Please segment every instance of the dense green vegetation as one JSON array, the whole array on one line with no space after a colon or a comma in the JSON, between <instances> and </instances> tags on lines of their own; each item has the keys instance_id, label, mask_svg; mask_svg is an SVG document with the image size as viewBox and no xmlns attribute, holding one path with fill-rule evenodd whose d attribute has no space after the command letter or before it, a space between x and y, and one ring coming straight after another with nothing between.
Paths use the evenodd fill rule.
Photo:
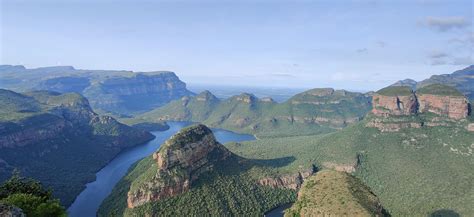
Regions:
<instances>
[{"instance_id":1,"label":"dense green vegetation","mask_svg":"<svg viewBox=\"0 0 474 217\"><path fill-rule=\"evenodd\" d=\"M64 94L42 91L20 94L5 90L0 90L0 103L6 105L0 107L0 118L0 139L6 143L0 143L0 181L8 179L8 175L16 168L28 177L32 177L40 181L46 186L54 189L53 195L61 199L61 203L67 205L71 203L77 194L84 188L84 184L93 180L97 171L106 164L124 148L145 142L151 139L152 135L140 130L129 127L109 118L100 117L93 112L85 98L76 93ZM8 143L10 147L3 147Z\"/></svg>"},{"instance_id":2,"label":"dense green vegetation","mask_svg":"<svg viewBox=\"0 0 474 217\"><path fill-rule=\"evenodd\" d=\"M387 87L377 91L376 93L381 95L390 96L407 96L413 93L413 91L410 87L404 86L390 86L388 87Z\"/></svg>"},{"instance_id":3,"label":"dense green vegetation","mask_svg":"<svg viewBox=\"0 0 474 217\"><path fill-rule=\"evenodd\" d=\"M298 200L293 204L291 208L285 211L285 216L311 216L315 215L324 216L383 216L387 215L381 206L377 197L358 179L344 172L339 172L331 170L324 170L319 172L305 181L298 194Z\"/></svg>"},{"instance_id":4,"label":"dense green vegetation","mask_svg":"<svg viewBox=\"0 0 474 217\"><path fill-rule=\"evenodd\" d=\"M277 206L291 202L295 200L296 195L295 191L286 189L275 189L268 187L264 187L256 184L257 177L261 176L261 172L272 168L267 165L278 165L277 162L255 160L247 160L235 157L216 163L213 171L201 175L197 181L192 186L191 190L183 194L162 200L158 202L153 202L131 209L126 209L126 203L127 193L130 188L132 182L136 182L139 177L143 177L150 171L156 174L156 164L151 157L147 157L132 167L129 172L116 186L109 197L103 202L99 210L99 216L121 215L130 216L142 216L146 213L159 213L164 216L192 216L205 214L214 216L233 215L239 216L246 215L254 216L261 215L265 212Z\"/></svg>"},{"instance_id":5,"label":"dense green vegetation","mask_svg":"<svg viewBox=\"0 0 474 217\"><path fill-rule=\"evenodd\" d=\"M431 85L427 85L417 90L417 93L420 94L431 94L435 95L452 96L463 96L463 94L455 88L450 86L439 84L429 84Z\"/></svg>"},{"instance_id":6,"label":"dense green vegetation","mask_svg":"<svg viewBox=\"0 0 474 217\"><path fill-rule=\"evenodd\" d=\"M212 127L228 129L239 132L254 134L260 137L270 137L304 135L310 135L327 133L346 126L361 119L370 109L370 100L368 96L358 93L354 93L341 90L335 90L327 89L314 89L296 95L284 103L277 103L268 99L259 99L251 94L246 93L220 101L208 91L202 93L194 97L185 97L179 100L175 100L164 106L136 117L137 120L157 121L168 120L200 122Z\"/></svg>"},{"instance_id":7,"label":"dense green vegetation","mask_svg":"<svg viewBox=\"0 0 474 217\"><path fill-rule=\"evenodd\" d=\"M38 181L20 176L18 172L14 172L10 178L0 185L0 204L5 204L21 208L24 214L33 217L53 217L66 216L66 210L60 205L59 200L53 198L50 190L46 190Z\"/></svg>"},{"instance_id":8,"label":"dense green vegetation","mask_svg":"<svg viewBox=\"0 0 474 217\"><path fill-rule=\"evenodd\" d=\"M276 176L273 167L289 163L290 159L282 163L282 159L260 160L245 159L231 153L215 140L210 129L203 125L193 125L183 129L165 142L154 156L162 160L155 160L150 156L136 164L114 189L110 196L105 200L100 209L99 214L103 216L114 214L129 216L142 216L159 213L166 216L181 216L210 215L214 216L233 215L261 215L266 211L279 205L294 201L296 195L294 190L286 189L276 189L258 184L258 180L265 174ZM138 195L161 195L156 197L161 199L135 203L143 199ZM182 186L189 181L191 189L177 195L172 194L173 189L179 192ZM130 203L136 207L125 209L126 205L127 192L131 192L132 197L128 197ZM189 150L196 150L191 154ZM271 162L275 160L280 162Z\"/></svg>"},{"instance_id":9,"label":"dense green vegetation","mask_svg":"<svg viewBox=\"0 0 474 217\"><path fill-rule=\"evenodd\" d=\"M337 132L320 136L308 136L271 139L264 139L236 144L226 145L231 151L247 158L272 159L286 157L293 157L294 161L287 165L275 168L283 173L287 173L298 168L304 168L313 164L319 167L323 167L329 162L340 165L351 164L358 161L360 162L354 175L363 181L380 199L385 208L394 216L425 216L442 209L452 210L464 216L474 212L471 205L474 200L474 190L472 183L474 176L472 169L474 162L472 153L474 134L466 131L464 122L454 123L450 126L428 127L403 129L399 132L391 132L383 133L374 128L364 127L367 120Z\"/></svg>"}]
</instances>

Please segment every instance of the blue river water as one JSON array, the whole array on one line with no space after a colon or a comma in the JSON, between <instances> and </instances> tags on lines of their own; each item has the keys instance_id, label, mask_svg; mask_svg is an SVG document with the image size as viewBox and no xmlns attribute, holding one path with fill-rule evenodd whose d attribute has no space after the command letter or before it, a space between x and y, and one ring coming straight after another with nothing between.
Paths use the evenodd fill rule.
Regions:
<instances>
[{"instance_id":1,"label":"blue river water","mask_svg":"<svg viewBox=\"0 0 474 217\"><path fill-rule=\"evenodd\" d=\"M185 122L169 122L170 127L167 131L153 132L156 138L148 143L124 150L96 174L96 180L87 184L85 189L78 195L72 205L68 208L67 212L70 217L91 217L95 216L98 209L103 200L110 194L113 188L123 176L125 176L131 165L143 158L150 155L159 148L161 144L184 127L190 124ZM232 142L230 141L238 142L252 140L256 139L252 135L244 134L240 134L229 131L217 129L212 129L217 140L221 143Z\"/></svg>"}]
</instances>

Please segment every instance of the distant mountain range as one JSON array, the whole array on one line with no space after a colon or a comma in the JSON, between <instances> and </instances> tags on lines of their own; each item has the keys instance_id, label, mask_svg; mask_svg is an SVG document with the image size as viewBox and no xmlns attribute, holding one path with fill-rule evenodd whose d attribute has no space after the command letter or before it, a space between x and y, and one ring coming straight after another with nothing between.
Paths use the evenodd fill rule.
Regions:
<instances>
[{"instance_id":1,"label":"distant mountain range","mask_svg":"<svg viewBox=\"0 0 474 217\"><path fill-rule=\"evenodd\" d=\"M28 69L23 66L0 65L0 88L10 89L16 91L45 90L63 93L70 92L75 92L80 93L88 98L93 108L117 113L128 114L147 111L165 104L170 101L185 96L190 96L194 94L186 89L186 84L180 80L173 72L164 71L136 73L129 71L99 70L88 70L76 69L71 66L44 67L40 68Z\"/></svg>"},{"instance_id":2,"label":"distant mountain range","mask_svg":"<svg viewBox=\"0 0 474 217\"><path fill-rule=\"evenodd\" d=\"M393 86L408 86L415 90L431 84L442 84L454 87L456 88L469 98L472 102L474 99L474 65L465 68L454 72L450 74L434 75L427 79L417 82L411 79L407 79L396 82Z\"/></svg>"},{"instance_id":3,"label":"distant mountain range","mask_svg":"<svg viewBox=\"0 0 474 217\"><path fill-rule=\"evenodd\" d=\"M363 118L370 109L370 95L326 88L317 88L300 93L281 103L277 103L271 98L265 97L260 99L249 93L245 93L222 100L220 100L207 90L195 96L185 97L171 102L164 106L143 114L136 116L136 120L151 121L164 121L168 120L201 122L213 127L229 129L240 132L255 134L259 136L280 136L303 135L331 132L356 122Z\"/></svg>"}]
</instances>

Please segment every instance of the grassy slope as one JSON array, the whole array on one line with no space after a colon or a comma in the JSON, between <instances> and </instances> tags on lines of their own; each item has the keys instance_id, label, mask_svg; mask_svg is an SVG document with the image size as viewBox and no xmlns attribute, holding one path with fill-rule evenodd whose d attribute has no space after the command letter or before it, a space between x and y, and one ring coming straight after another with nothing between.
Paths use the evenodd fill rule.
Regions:
<instances>
[{"instance_id":1,"label":"grassy slope","mask_svg":"<svg viewBox=\"0 0 474 217\"><path fill-rule=\"evenodd\" d=\"M0 89L0 121L14 121L19 119L26 118L41 112L40 104L34 99L30 97L10 91L6 90Z\"/></svg>"},{"instance_id":2,"label":"grassy slope","mask_svg":"<svg viewBox=\"0 0 474 217\"><path fill-rule=\"evenodd\" d=\"M422 94L445 95L443 96L463 96L463 94L455 88L453 87L440 84L431 84L426 86L425 86L417 90L417 93Z\"/></svg>"},{"instance_id":3,"label":"grassy slope","mask_svg":"<svg viewBox=\"0 0 474 217\"><path fill-rule=\"evenodd\" d=\"M306 180L303 185L298 194L298 199L289 210L286 210L285 216L308 216L313 215L356 216L373 216L382 214L382 210L378 198L358 179L346 173L329 170L323 170Z\"/></svg>"},{"instance_id":4,"label":"grassy slope","mask_svg":"<svg viewBox=\"0 0 474 217\"><path fill-rule=\"evenodd\" d=\"M406 96L412 94L412 92L413 92L411 88L406 86L390 86L385 88L384 88L377 91L378 94L386 96Z\"/></svg>"},{"instance_id":5,"label":"grassy slope","mask_svg":"<svg viewBox=\"0 0 474 217\"><path fill-rule=\"evenodd\" d=\"M295 159L291 164L281 167L281 172L287 172L313 164L321 166L325 162L331 162L343 164L353 162L358 153L361 157L361 163L355 175L371 188L380 199L385 208L394 216L409 216L418 215L425 216L439 209L450 209L462 214L466 215L474 212L471 205L474 200L474 187L472 181L474 177L472 170L474 163L472 153L474 137L474 133L467 133L463 126L408 129L395 133L382 133L375 129L365 127L363 122L328 135L269 139L265 139L237 144L233 144L226 146L232 151L248 158L263 158L268 159L286 157L294 157Z\"/></svg>"}]
</instances>

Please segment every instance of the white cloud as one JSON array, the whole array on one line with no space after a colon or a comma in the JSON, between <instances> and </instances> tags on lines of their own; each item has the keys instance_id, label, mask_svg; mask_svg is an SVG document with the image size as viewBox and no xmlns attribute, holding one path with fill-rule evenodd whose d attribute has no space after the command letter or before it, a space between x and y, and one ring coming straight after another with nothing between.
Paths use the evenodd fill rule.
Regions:
<instances>
[{"instance_id":1,"label":"white cloud","mask_svg":"<svg viewBox=\"0 0 474 217\"><path fill-rule=\"evenodd\" d=\"M450 56L446 53L441 51L435 50L431 51L430 51L428 55L429 58L434 59L438 59Z\"/></svg>"},{"instance_id":2,"label":"white cloud","mask_svg":"<svg viewBox=\"0 0 474 217\"><path fill-rule=\"evenodd\" d=\"M428 17L424 19L421 23L424 25L441 32L445 32L454 29L461 29L470 26L471 24L467 18L460 16L452 16L450 17Z\"/></svg>"}]
</instances>

